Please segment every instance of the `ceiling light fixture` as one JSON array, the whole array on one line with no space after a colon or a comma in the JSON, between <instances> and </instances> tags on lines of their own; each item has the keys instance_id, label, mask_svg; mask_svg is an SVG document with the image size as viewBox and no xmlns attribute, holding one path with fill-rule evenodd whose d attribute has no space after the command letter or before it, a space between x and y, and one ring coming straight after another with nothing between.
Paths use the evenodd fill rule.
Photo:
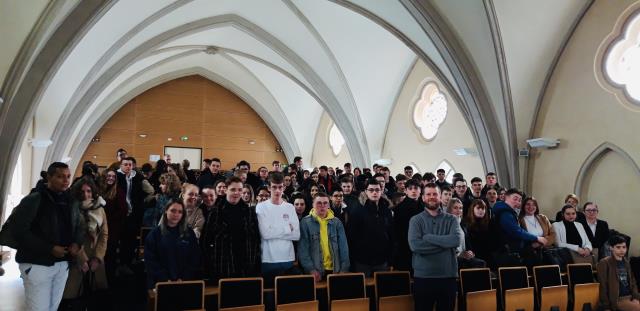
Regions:
<instances>
[{"instance_id":1,"label":"ceiling light fixture","mask_svg":"<svg viewBox=\"0 0 640 311\"><path fill-rule=\"evenodd\" d=\"M141 138L146 138L147 136L147 134L139 134L138 136Z\"/></svg>"}]
</instances>

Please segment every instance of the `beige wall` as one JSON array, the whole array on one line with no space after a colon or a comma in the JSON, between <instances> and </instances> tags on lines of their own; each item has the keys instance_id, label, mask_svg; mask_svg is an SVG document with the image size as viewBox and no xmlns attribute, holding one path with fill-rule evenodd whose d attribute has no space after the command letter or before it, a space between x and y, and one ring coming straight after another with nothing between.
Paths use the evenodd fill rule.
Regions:
<instances>
[{"instance_id":1,"label":"beige wall","mask_svg":"<svg viewBox=\"0 0 640 311\"><path fill-rule=\"evenodd\" d=\"M275 151L278 142L265 123L255 111L237 96L223 87L200 76L189 76L164 83L141 94L128 103L112 116L96 135L100 140L89 145L80 162L87 160L106 166L115 160L115 151L122 147L135 157L139 165L149 161L150 154L162 155L165 146L202 148L202 159L216 157L222 160L222 169L229 169L242 159L249 161L256 170L260 166L271 167L272 160L286 161L284 153ZM201 163L191 163L192 170L200 168ZM183 136L189 137L187 142L179 140ZM141 133L148 134L146 138L138 137ZM77 175L82 171L79 165ZM256 144L248 144L251 139ZM176 163L182 159L172 159Z\"/></svg>"},{"instance_id":2,"label":"beige wall","mask_svg":"<svg viewBox=\"0 0 640 311\"><path fill-rule=\"evenodd\" d=\"M601 217L609 222L610 226L630 235L635 242L640 235L640 228L628 216L637 214L638 192L640 181L636 166L640 161L640 141L637 137L640 127L640 113L629 109L598 84L596 76L596 55L599 45L613 29L618 17L634 1L596 1L585 16L563 54L545 95L542 108L535 130L535 137L552 137L561 139L561 145L555 150L537 150L532 153L529 180L533 195L539 199L543 213L553 214L560 209L565 195L575 191L579 172L585 161L596 148L607 141L629 155L630 161L617 152L605 152L586 172L581 192L581 202L596 201L600 204ZM638 243L632 243L632 254L638 255Z\"/></svg>"},{"instance_id":3,"label":"beige wall","mask_svg":"<svg viewBox=\"0 0 640 311\"><path fill-rule=\"evenodd\" d=\"M336 156L329 144L329 134L330 128L333 124L333 122L327 113L323 112L321 117L316 135L311 161L309 162L312 166L317 167L324 165L343 168L344 163L351 162L350 155L346 145L342 147L340 153Z\"/></svg>"},{"instance_id":4,"label":"beige wall","mask_svg":"<svg viewBox=\"0 0 640 311\"><path fill-rule=\"evenodd\" d=\"M484 171L480 159L477 155L473 156L458 156L454 154L453 149L464 147L469 148L476 148L472 135L463 117L455 103L451 101L446 89L440 89L448 98L448 112L445 120L441 125L435 138L430 141L424 140L412 120L413 106L418 99L419 89L425 81L438 81L433 73L422 61L418 61L409 75L402 89L391 115L388 127L383 150L383 158L392 160L392 164L389 166L393 175L401 173L405 165L412 164L417 166L421 173L434 172L441 161L446 159L454 168L458 172L462 172L467 180L478 175L484 179Z\"/></svg>"}]
</instances>

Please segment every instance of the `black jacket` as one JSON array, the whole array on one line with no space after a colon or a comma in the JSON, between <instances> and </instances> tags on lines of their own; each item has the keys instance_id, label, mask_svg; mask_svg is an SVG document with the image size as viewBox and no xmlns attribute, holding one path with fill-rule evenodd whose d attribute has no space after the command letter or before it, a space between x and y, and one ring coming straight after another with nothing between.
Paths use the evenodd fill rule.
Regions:
<instances>
[{"instance_id":1,"label":"black jacket","mask_svg":"<svg viewBox=\"0 0 640 311\"><path fill-rule=\"evenodd\" d=\"M198 186L201 191L205 186L214 186L215 182L219 180L223 180L224 176L219 172L217 174L213 174L210 170L205 170L207 171L202 172L198 180L197 186Z\"/></svg>"},{"instance_id":2,"label":"black jacket","mask_svg":"<svg viewBox=\"0 0 640 311\"><path fill-rule=\"evenodd\" d=\"M394 241L393 236L393 221L391 212L389 208L388 200L380 199L377 205L372 202L367 200L364 206L355 209L350 212L349 217L348 236L350 253L353 259L358 263L370 265L375 265L392 262L393 246Z\"/></svg>"},{"instance_id":3,"label":"black jacket","mask_svg":"<svg viewBox=\"0 0 640 311\"><path fill-rule=\"evenodd\" d=\"M415 200L405 196L405 199L396 206L394 213L393 223L395 244L394 253L392 264L395 269L398 270L409 271L412 267L412 253L408 243L408 232L410 219L424 210L419 199Z\"/></svg>"},{"instance_id":4,"label":"black jacket","mask_svg":"<svg viewBox=\"0 0 640 311\"><path fill-rule=\"evenodd\" d=\"M10 223L13 235L18 243L18 247L16 257L16 262L21 263L29 263L47 266L51 266L58 260L50 253L54 246L59 244L60 235L58 223L59 221L54 200L48 190L44 189L33 193L22 199L18 206L16 206L7 222ZM64 194L69 203L66 207L69 210L65 212L70 216L71 232L71 241L82 247L86 233L85 223L79 212L79 202L72 199L68 192Z\"/></svg>"},{"instance_id":5,"label":"black jacket","mask_svg":"<svg viewBox=\"0 0 640 311\"><path fill-rule=\"evenodd\" d=\"M216 283L219 278L256 276L259 272L261 261L261 240L255 208L250 208L242 199L237 205L231 205L224 197L209 214L203 236L204 269L206 278ZM243 238L235 240L234 236Z\"/></svg>"},{"instance_id":6,"label":"black jacket","mask_svg":"<svg viewBox=\"0 0 640 311\"><path fill-rule=\"evenodd\" d=\"M591 244L593 248L597 248L599 249L608 241L609 237L609 227L607 222L602 220L597 219L596 228L596 232L595 237L593 234L587 223L586 218L583 220L578 220L583 226Z\"/></svg>"},{"instance_id":7,"label":"black jacket","mask_svg":"<svg viewBox=\"0 0 640 311\"><path fill-rule=\"evenodd\" d=\"M142 188L142 184L143 178L142 174L136 172L132 178L131 185L130 200L132 207L132 211L130 215L127 216L133 216L135 220L141 224L144 212L145 202L144 204L144 199L146 195ZM118 185L118 192L124 193L126 199L127 189L127 183L125 174L119 171L117 173Z\"/></svg>"}]
</instances>

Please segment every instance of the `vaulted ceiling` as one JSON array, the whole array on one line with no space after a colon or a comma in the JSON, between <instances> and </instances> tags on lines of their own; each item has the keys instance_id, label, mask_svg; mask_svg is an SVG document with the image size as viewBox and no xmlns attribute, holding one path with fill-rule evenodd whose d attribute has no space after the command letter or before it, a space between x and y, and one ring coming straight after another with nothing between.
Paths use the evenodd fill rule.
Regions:
<instances>
[{"instance_id":1,"label":"vaulted ceiling","mask_svg":"<svg viewBox=\"0 0 640 311\"><path fill-rule=\"evenodd\" d=\"M345 138L352 160L358 165L369 165L381 156L387 122L405 78L417 58L429 65L453 96L473 132L485 169L496 171L514 184L518 183L517 149L531 134L540 100L556 61L576 24L593 1L587 0L554 1L496 0L468 1L428 0L270 0L266 1L236 0L74 0L30 1L8 0L0 11L0 34L4 42L0 49L0 97L4 99L0 112L0 144L8 147L0 150L1 191L5 193L20 146L25 138L50 139L54 143L46 149L34 149L33 168L68 156L75 166L90 140L111 115L129 100L149 88L177 77L198 74L224 86L245 100L265 121L281 144L288 159L298 154L310 159L320 116L326 110ZM25 137L32 120L32 136Z\"/></svg>"}]
</instances>

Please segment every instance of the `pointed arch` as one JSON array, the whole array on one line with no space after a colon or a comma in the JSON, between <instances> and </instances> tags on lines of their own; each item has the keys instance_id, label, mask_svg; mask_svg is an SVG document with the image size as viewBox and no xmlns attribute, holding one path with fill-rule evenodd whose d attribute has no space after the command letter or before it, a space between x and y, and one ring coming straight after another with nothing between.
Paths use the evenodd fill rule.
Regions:
<instances>
[{"instance_id":1,"label":"pointed arch","mask_svg":"<svg viewBox=\"0 0 640 311\"><path fill-rule=\"evenodd\" d=\"M635 170L636 174L640 176L640 167L626 151L618 146L610 142L604 142L592 151L581 166L577 176L574 188L574 193L581 196L585 185L584 184L590 171L593 169L594 165L608 153L610 152L614 152L618 154Z\"/></svg>"},{"instance_id":2,"label":"pointed arch","mask_svg":"<svg viewBox=\"0 0 640 311\"><path fill-rule=\"evenodd\" d=\"M435 171L436 171L441 168L445 170L445 180L450 183L452 183L453 179L453 175L457 172L453 166L447 159L443 159L434 170Z\"/></svg>"}]
</instances>

